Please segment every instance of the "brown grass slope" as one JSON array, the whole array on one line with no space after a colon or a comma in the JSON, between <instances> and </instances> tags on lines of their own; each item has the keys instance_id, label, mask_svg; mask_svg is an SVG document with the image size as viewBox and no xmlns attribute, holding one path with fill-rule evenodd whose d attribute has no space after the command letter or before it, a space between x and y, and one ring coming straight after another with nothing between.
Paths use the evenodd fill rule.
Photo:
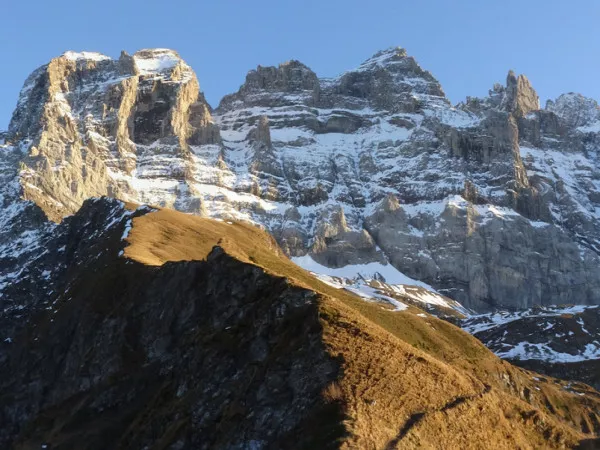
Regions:
<instances>
[{"instance_id":1,"label":"brown grass slope","mask_svg":"<svg viewBox=\"0 0 600 450\"><path fill-rule=\"evenodd\" d=\"M343 448L379 449L388 448L423 448L438 449L461 448L527 449L532 448L574 448L584 441L592 442L600 431L600 393L582 384L571 385L515 367L499 359L477 340L453 325L430 316L423 318L416 307L396 313L379 304L366 302L345 291L323 284L285 257L268 234L248 224L221 222L183 214L166 209L135 218L125 251L125 257L147 265L158 266L170 261L204 260L215 245L222 247L226 253L242 261L259 266L271 274L286 278L293 284L316 291L319 295L319 313L325 347L330 355L343 361L340 378L323 392L324 401L344 404L346 437L338 444Z\"/></svg>"}]
</instances>

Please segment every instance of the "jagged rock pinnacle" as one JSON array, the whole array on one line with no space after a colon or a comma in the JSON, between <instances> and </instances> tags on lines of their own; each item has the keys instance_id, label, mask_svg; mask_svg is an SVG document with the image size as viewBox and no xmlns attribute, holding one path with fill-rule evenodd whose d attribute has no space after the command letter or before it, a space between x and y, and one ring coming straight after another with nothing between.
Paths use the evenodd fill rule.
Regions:
<instances>
[{"instance_id":1,"label":"jagged rock pinnacle","mask_svg":"<svg viewBox=\"0 0 600 450\"><path fill-rule=\"evenodd\" d=\"M515 114L518 118L524 116L530 112L540 109L539 97L533 88L525 75L516 76L514 71L510 70L507 76L506 83L506 92L502 106L505 110Z\"/></svg>"}]
</instances>

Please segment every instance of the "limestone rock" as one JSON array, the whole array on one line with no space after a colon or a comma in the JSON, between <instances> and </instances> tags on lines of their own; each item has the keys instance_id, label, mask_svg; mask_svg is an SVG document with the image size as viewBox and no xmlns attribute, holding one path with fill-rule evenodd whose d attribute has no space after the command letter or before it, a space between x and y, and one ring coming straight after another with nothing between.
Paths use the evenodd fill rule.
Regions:
<instances>
[{"instance_id":1,"label":"limestone rock","mask_svg":"<svg viewBox=\"0 0 600 450\"><path fill-rule=\"evenodd\" d=\"M0 191L7 206L21 197L32 201L56 222L75 211L90 196L108 195L124 200L171 207L196 214L251 222L265 226L292 257L308 255L322 264L336 266L384 261L472 308L487 309L567 302L600 303L600 177L599 172L600 126L597 103L570 93L540 109L537 95L526 78L509 72L505 86L496 83L485 98L470 98L453 108L436 79L402 48L383 50L337 78L322 79L298 60L250 71L238 92L225 97L214 111L205 101L194 73L174 50L148 49L114 60L99 54L69 52L32 73L25 83L4 144L0 178L7 183ZM21 216L8 214L7 222Z\"/></svg>"},{"instance_id":2,"label":"limestone rock","mask_svg":"<svg viewBox=\"0 0 600 450\"><path fill-rule=\"evenodd\" d=\"M519 117L527 115L530 111L535 111L540 109L539 98L537 94L531 85L528 79L523 75L516 76L512 70L507 74L506 84L506 88L501 106L504 110L515 114L515 116Z\"/></svg>"},{"instance_id":3,"label":"limestone rock","mask_svg":"<svg viewBox=\"0 0 600 450\"><path fill-rule=\"evenodd\" d=\"M587 98L580 94L575 93L561 94L556 100L548 100L546 106L546 110L552 112L565 122L566 126L570 128L576 128L592 124L600 120L600 107L597 101L593 99Z\"/></svg>"},{"instance_id":4,"label":"limestone rock","mask_svg":"<svg viewBox=\"0 0 600 450\"><path fill-rule=\"evenodd\" d=\"M100 54L67 52L34 72L27 80L9 128L9 133L17 139L28 142L27 155L21 163L23 197L37 202L51 219L57 220L77 210L86 198L103 195L129 199L141 195L133 185L130 174L137 172L139 178L154 180L166 176L175 178L184 186L192 171L188 143L219 144L219 137L208 107L199 90L195 75L174 51L158 49L138 51L133 57L123 53L117 62ZM177 198L188 189L170 189L160 195L157 203L172 205L185 199ZM166 163L171 166L168 172L163 168Z\"/></svg>"}]
</instances>

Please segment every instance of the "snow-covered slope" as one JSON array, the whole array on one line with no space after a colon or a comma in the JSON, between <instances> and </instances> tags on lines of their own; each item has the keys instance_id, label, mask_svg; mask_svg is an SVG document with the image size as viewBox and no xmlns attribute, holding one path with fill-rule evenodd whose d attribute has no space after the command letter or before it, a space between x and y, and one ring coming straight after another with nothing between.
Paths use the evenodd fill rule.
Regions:
<instances>
[{"instance_id":1,"label":"snow-covered slope","mask_svg":"<svg viewBox=\"0 0 600 450\"><path fill-rule=\"evenodd\" d=\"M581 130L585 127L592 127L600 121L600 107L594 99L587 98L580 94L572 93L562 94L555 101L550 100L547 102L546 109L554 113L564 121L567 126Z\"/></svg>"},{"instance_id":2,"label":"snow-covered slope","mask_svg":"<svg viewBox=\"0 0 600 450\"><path fill-rule=\"evenodd\" d=\"M594 102L575 96L562 97L541 111L537 95L526 78L509 73L505 87L497 84L487 97L452 106L435 78L399 47L377 53L356 68L323 80L298 60L250 71L239 91L224 98L214 112L205 101L192 69L171 49L147 49L115 60L98 54L69 52L33 72L25 83L3 148L19 148L18 152L3 151L6 170L20 195L38 205L53 221L75 212L87 197L107 195L129 201L166 206L201 215L251 221L267 228L291 257L309 257L326 268L374 264L388 265L468 307L483 311L500 307L526 307L535 304L600 302L600 188L598 184L600 133L594 131Z\"/></svg>"},{"instance_id":3,"label":"snow-covered slope","mask_svg":"<svg viewBox=\"0 0 600 450\"><path fill-rule=\"evenodd\" d=\"M383 264L375 262L359 265L349 265L339 268L332 268L321 265L312 259L308 254L304 256L291 258L295 263L314 274L317 278L334 287L348 290L368 300L386 302L392 305L398 311L406 309L408 304L412 304L433 314L440 317L454 316L461 317L469 316L471 312L455 301L437 293L431 286L408 277L389 264Z\"/></svg>"},{"instance_id":4,"label":"snow-covered slope","mask_svg":"<svg viewBox=\"0 0 600 450\"><path fill-rule=\"evenodd\" d=\"M599 330L600 306L569 306L567 307L542 307L515 312L501 312L472 316L463 321L463 328L481 339L502 358L526 360L535 359L551 362L576 362L592 359L600 359L600 335Z\"/></svg>"},{"instance_id":5,"label":"snow-covered slope","mask_svg":"<svg viewBox=\"0 0 600 450\"><path fill-rule=\"evenodd\" d=\"M500 357L536 371L563 378L582 381L600 387L600 319L600 306L552 306L540 307L514 312L503 311L487 314L471 316L462 321L462 328L473 334Z\"/></svg>"}]
</instances>

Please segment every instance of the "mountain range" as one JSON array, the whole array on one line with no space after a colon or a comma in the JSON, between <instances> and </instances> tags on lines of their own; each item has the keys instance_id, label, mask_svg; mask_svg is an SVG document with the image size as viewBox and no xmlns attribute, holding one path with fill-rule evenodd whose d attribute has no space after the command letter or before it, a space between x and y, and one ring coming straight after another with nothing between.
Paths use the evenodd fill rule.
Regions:
<instances>
[{"instance_id":1,"label":"mountain range","mask_svg":"<svg viewBox=\"0 0 600 450\"><path fill-rule=\"evenodd\" d=\"M494 84L488 96L451 105L438 81L401 48L389 48L335 78L320 78L299 60L251 70L238 92L225 96L215 109L206 102L195 73L172 49L147 49L115 59L93 52L67 52L34 71L25 82L8 130L0 134L0 321L3 335L0 350L1 445L19 448L326 448L437 448L441 444L480 449L483 442L495 442L498 448L593 448L600 428L600 394L582 382L598 387L600 274L600 108L594 100L570 92L542 106L527 77L509 72L505 84ZM498 355L522 367L509 365L455 325L464 327Z\"/></svg>"}]
</instances>

